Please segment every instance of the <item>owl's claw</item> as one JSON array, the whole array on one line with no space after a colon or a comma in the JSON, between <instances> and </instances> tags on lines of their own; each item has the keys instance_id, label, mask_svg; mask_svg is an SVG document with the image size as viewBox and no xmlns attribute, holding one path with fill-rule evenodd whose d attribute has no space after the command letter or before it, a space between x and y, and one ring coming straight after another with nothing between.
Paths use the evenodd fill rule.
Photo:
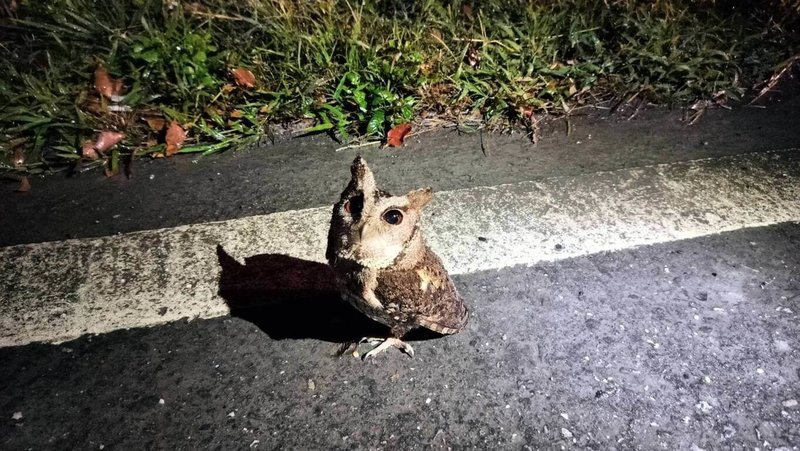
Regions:
<instances>
[{"instance_id":1,"label":"owl's claw","mask_svg":"<svg viewBox=\"0 0 800 451\"><path fill-rule=\"evenodd\" d=\"M414 357L414 348L409 344L397 338L391 337L386 339L374 338L365 338L361 340L361 343L367 342L372 345L377 344L377 346L363 356L364 361L370 357L374 357L392 347L394 347L402 351L411 357Z\"/></svg>"}]
</instances>

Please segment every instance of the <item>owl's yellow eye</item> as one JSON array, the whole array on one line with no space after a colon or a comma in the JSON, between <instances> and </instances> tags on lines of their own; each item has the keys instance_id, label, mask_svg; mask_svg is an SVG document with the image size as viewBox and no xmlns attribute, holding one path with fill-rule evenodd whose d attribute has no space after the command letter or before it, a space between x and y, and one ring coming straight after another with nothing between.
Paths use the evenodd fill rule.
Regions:
<instances>
[{"instance_id":1,"label":"owl's yellow eye","mask_svg":"<svg viewBox=\"0 0 800 451\"><path fill-rule=\"evenodd\" d=\"M388 223L392 225L399 225L403 219L403 215L401 211L396 209L386 211L383 215L383 219Z\"/></svg>"}]
</instances>

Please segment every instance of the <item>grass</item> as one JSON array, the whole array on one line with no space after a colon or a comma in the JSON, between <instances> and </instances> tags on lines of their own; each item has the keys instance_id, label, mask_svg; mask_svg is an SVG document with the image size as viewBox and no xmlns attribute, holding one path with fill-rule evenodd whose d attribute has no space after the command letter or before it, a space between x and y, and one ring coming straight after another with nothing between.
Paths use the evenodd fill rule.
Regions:
<instances>
[{"instance_id":1,"label":"grass","mask_svg":"<svg viewBox=\"0 0 800 451\"><path fill-rule=\"evenodd\" d=\"M247 146L270 134L277 125L300 124L308 132L329 133L344 142L382 140L393 125L433 116L455 121L478 116L480 121L534 127L533 118L545 114L566 114L601 101L637 99L678 106L704 99L719 102L752 96L754 84L765 80L800 51L800 6L789 0L755 2L711 0L556 0L524 1L274 0L180 2L176 0L27 0L12 8L9 0L2 0L6 14L0 26L0 168L28 175L65 168L103 166L114 169L141 156L164 154L164 131L151 124L177 121L189 134L181 153L210 153ZM94 162L81 157L82 144L102 130L119 130L127 134L121 144ZM113 103L95 93L92 75L99 64L124 81L124 97ZM237 86L230 70L245 67L256 76L256 87Z\"/></svg>"}]
</instances>

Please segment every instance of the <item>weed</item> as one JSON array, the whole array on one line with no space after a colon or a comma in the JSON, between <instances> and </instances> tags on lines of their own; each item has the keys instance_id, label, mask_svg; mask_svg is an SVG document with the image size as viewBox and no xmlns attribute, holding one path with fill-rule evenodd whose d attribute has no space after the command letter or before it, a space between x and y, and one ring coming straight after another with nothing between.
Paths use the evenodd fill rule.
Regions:
<instances>
[{"instance_id":1,"label":"weed","mask_svg":"<svg viewBox=\"0 0 800 451\"><path fill-rule=\"evenodd\" d=\"M342 140L382 140L392 126L413 120L420 113L454 119L476 114L486 121L525 122L532 112L562 114L603 99L638 100L683 105L699 99L739 99L800 50L798 8L792 1L678 0L560 0L418 1L253 0L248 2L131 0L28 0L0 22L0 156L6 169L35 173L81 164L116 166L132 157L163 154L163 129L152 126L175 120L190 132L182 152L210 153L249 145L270 132L270 126L304 119L307 132L327 132ZM127 133L123 144L95 163L81 162L82 142L109 128ZM125 84L121 99L108 99L94 91L92 73L101 64ZM258 80L253 87L238 85L230 70L246 67Z\"/></svg>"}]
</instances>

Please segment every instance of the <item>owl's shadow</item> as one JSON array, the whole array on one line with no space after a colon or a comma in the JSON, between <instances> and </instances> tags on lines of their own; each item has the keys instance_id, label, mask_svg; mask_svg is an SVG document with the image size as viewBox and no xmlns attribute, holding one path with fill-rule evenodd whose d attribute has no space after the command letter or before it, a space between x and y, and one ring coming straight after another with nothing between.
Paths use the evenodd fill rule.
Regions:
<instances>
[{"instance_id":1,"label":"owl's shadow","mask_svg":"<svg viewBox=\"0 0 800 451\"><path fill-rule=\"evenodd\" d=\"M371 320L342 300L336 287L332 270L328 265L279 254L263 254L246 257L243 265L218 245L217 254L221 270L219 293L231 310L231 315L251 322L275 340L309 338L338 343L352 342L364 337L388 337L388 327ZM406 340L416 340L434 338L439 335L420 330L407 335Z\"/></svg>"}]
</instances>

